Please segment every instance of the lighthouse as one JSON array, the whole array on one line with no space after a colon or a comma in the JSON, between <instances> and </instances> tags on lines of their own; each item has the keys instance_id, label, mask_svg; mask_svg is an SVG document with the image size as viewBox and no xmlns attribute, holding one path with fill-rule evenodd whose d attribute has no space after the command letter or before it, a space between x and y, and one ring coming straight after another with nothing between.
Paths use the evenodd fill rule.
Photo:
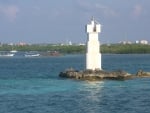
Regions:
<instances>
[{"instance_id":1,"label":"lighthouse","mask_svg":"<svg viewBox=\"0 0 150 113\"><path fill-rule=\"evenodd\" d=\"M101 67L101 57L100 48L99 35L98 35L101 31L101 26L93 17L91 21L89 25L88 23L86 26L87 38L86 59L86 69L89 70L87 69L94 70L99 69L99 70L103 69Z\"/></svg>"}]
</instances>

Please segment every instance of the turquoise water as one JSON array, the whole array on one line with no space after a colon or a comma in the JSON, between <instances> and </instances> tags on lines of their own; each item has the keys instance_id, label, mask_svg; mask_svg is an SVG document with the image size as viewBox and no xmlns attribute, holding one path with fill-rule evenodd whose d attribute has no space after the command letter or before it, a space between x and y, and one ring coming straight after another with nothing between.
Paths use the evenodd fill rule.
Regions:
<instances>
[{"instance_id":1,"label":"turquoise water","mask_svg":"<svg viewBox=\"0 0 150 113\"><path fill-rule=\"evenodd\" d=\"M85 55L69 55L67 56L56 57L38 58L26 58L22 57L4 58L0 58L0 113L150 113L150 78L146 78L138 79L123 81L103 81L97 82L79 81L67 79L63 79L58 77L59 72L64 70L69 67L72 67L76 69L84 69L85 59L84 61ZM108 54L102 56L102 65L103 69L108 70L113 70L122 69L131 73L136 73L138 69L142 69L145 71L150 71L150 54L144 55L116 55Z\"/></svg>"}]
</instances>

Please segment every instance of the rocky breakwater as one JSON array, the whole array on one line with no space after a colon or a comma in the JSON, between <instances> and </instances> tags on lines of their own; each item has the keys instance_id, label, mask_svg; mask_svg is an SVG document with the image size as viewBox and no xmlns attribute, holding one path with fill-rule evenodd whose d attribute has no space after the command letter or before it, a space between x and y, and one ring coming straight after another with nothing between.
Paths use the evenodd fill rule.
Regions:
<instances>
[{"instance_id":1,"label":"rocky breakwater","mask_svg":"<svg viewBox=\"0 0 150 113\"><path fill-rule=\"evenodd\" d=\"M110 71L98 70L90 70L78 71L71 68L72 69L67 69L66 71L62 72L60 72L59 76L65 78L69 78L81 80L97 81L100 80L122 80L131 79L135 78L135 76L124 71L120 70L109 72Z\"/></svg>"},{"instance_id":2,"label":"rocky breakwater","mask_svg":"<svg viewBox=\"0 0 150 113\"><path fill-rule=\"evenodd\" d=\"M136 75L136 76L141 78L142 76L142 78L145 77L150 77L150 72L144 72L143 70L139 70Z\"/></svg>"}]
</instances>

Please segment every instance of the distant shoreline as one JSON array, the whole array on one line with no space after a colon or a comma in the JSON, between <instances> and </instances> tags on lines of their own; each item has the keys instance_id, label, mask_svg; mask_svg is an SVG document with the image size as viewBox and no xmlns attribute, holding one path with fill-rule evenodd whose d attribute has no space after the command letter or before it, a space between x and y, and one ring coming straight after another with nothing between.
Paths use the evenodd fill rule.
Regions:
<instances>
[{"instance_id":1,"label":"distant shoreline","mask_svg":"<svg viewBox=\"0 0 150 113\"><path fill-rule=\"evenodd\" d=\"M56 45L50 44L42 45L38 44L28 45L19 46L21 45L9 45L5 44L0 46L0 51L11 51L13 47L13 50L22 51L36 51L43 52L52 51L56 51L62 54L84 54L86 50L86 45L58 45L60 44ZM140 44L108 44L110 45L106 44L104 44L100 46L101 50L101 53L104 54L150 54L150 45L146 44L148 45Z\"/></svg>"}]
</instances>

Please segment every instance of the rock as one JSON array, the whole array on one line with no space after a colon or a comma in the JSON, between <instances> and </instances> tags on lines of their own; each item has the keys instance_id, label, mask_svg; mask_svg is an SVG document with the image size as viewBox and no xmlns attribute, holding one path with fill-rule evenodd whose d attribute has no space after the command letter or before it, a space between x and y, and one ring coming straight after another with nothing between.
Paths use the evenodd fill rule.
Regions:
<instances>
[{"instance_id":1,"label":"rock","mask_svg":"<svg viewBox=\"0 0 150 113\"><path fill-rule=\"evenodd\" d=\"M134 78L134 76L124 71L120 70L115 71L111 72L106 71L102 70L91 70L77 71L71 68L72 69L68 69L65 71L60 73L59 75L60 77L69 78L75 79L86 80L94 81L101 80L123 80L130 79Z\"/></svg>"},{"instance_id":2,"label":"rock","mask_svg":"<svg viewBox=\"0 0 150 113\"><path fill-rule=\"evenodd\" d=\"M144 72L143 70L139 70L136 75L138 77L150 77L150 72Z\"/></svg>"}]
</instances>

